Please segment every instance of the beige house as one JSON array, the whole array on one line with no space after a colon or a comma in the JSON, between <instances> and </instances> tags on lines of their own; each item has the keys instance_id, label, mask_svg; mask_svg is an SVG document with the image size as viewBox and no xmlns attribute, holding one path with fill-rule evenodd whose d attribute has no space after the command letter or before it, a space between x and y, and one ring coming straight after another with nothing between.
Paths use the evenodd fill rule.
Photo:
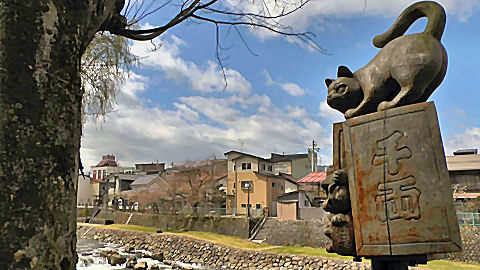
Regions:
<instances>
[{"instance_id":1,"label":"beige house","mask_svg":"<svg viewBox=\"0 0 480 270\"><path fill-rule=\"evenodd\" d=\"M271 158L267 159L253 155L236 151L230 151L224 154L227 156L227 201L226 205L228 214L247 214L247 209L250 207L252 213L256 215L263 213L264 209L268 211L271 216L276 216L276 198L280 195L284 194L286 189L290 191L296 191L296 183L294 179L298 179L306 175L310 172L312 163L308 154L281 155L272 153Z\"/></svg>"},{"instance_id":2,"label":"beige house","mask_svg":"<svg viewBox=\"0 0 480 270\"><path fill-rule=\"evenodd\" d=\"M107 191L107 186L105 182L101 180L95 179L88 176L78 175L77 196L77 205L81 207L92 207L103 201Z\"/></svg>"},{"instance_id":3,"label":"beige house","mask_svg":"<svg viewBox=\"0 0 480 270\"><path fill-rule=\"evenodd\" d=\"M473 199L480 195L480 156L477 152L477 149L467 149L463 150L454 151L453 156L446 156L447 166L454 191L455 199Z\"/></svg>"}]
</instances>

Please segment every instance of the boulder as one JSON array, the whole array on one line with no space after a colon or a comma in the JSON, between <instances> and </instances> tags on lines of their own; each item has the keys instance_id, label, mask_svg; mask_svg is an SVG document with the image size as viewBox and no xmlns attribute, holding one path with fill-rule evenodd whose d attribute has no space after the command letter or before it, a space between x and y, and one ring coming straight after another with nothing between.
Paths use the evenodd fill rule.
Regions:
<instances>
[{"instance_id":1,"label":"boulder","mask_svg":"<svg viewBox=\"0 0 480 270\"><path fill-rule=\"evenodd\" d=\"M146 265L148 264L144 261L140 262L137 262L137 263L134 267L135 270L147 270L148 265Z\"/></svg>"},{"instance_id":2,"label":"boulder","mask_svg":"<svg viewBox=\"0 0 480 270\"><path fill-rule=\"evenodd\" d=\"M112 249L100 249L99 251L100 255L104 257L108 257L110 255L117 254L118 256L118 252Z\"/></svg>"},{"instance_id":3,"label":"boulder","mask_svg":"<svg viewBox=\"0 0 480 270\"><path fill-rule=\"evenodd\" d=\"M155 253L151 255L151 257L152 259L157 260L162 262L164 260L164 256L163 252L158 252L160 253Z\"/></svg>"},{"instance_id":4,"label":"boulder","mask_svg":"<svg viewBox=\"0 0 480 270\"><path fill-rule=\"evenodd\" d=\"M119 265L125 263L127 259L124 256L116 254L112 254L107 257L108 261L109 264L113 266L115 265Z\"/></svg>"},{"instance_id":5,"label":"boulder","mask_svg":"<svg viewBox=\"0 0 480 270\"><path fill-rule=\"evenodd\" d=\"M133 269L137 263L137 259L134 257L130 258L129 258L126 264L126 268Z\"/></svg>"}]
</instances>

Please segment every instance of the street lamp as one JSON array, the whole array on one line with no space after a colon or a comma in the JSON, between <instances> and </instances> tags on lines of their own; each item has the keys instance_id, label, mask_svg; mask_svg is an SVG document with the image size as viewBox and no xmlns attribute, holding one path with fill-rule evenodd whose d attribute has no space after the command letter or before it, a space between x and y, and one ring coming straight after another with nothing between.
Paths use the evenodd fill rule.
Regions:
<instances>
[{"instance_id":1,"label":"street lamp","mask_svg":"<svg viewBox=\"0 0 480 270\"><path fill-rule=\"evenodd\" d=\"M245 186L247 190L247 217L250 217L250 190L252 185L251 182L247 182L246 184L245 182Z\"/></svg>"}]
</instances>

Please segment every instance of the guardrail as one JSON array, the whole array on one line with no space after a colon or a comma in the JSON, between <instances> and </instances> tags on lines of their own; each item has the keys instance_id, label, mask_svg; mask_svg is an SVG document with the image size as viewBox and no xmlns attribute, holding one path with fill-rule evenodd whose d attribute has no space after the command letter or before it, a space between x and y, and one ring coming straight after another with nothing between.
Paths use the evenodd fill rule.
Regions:
<instances>
[{"instance_id":1,"label":"guardrail","mask_svg":"<svg viewBox=\"0 0 480 270\"><path fill-rule=\"evenodd\" d=\"M460 226L470 225L471 226L480 226L480 213L473 213L461 212L457 212L457 219Z\"/></svg>"}]
</instances>

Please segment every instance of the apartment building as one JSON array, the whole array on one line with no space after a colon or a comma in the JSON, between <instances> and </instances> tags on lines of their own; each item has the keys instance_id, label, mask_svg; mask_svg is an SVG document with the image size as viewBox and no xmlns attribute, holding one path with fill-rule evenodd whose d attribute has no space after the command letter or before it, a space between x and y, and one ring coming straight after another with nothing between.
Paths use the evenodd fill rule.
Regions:
<instances>
[{"instance_id":1,"label":"apartment building","mask_svg":"<svg viewBox=\"0 0 480 270\"><path fill-rule=\"evenodd\" d=\"M230 151L225 153L227 160L227 213L236 214L247 214L248 207L257 213L266 209L272 217L276 215L276 198L285 193L286 188L290 191L295 191L297 185L295 179L299 179L308 174L311 170L311 159L308 154L292 154L288 155L272 153L270 158L264 158L250 154L237 151Z\"/></svg>"}]
</instances>

